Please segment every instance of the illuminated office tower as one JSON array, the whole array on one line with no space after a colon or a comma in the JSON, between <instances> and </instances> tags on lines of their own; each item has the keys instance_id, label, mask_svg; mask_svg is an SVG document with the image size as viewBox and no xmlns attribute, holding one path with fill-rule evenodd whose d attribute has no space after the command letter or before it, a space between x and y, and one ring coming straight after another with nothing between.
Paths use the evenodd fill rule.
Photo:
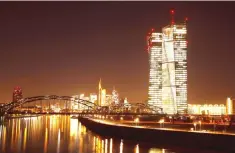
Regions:
<instances>
[{"instance_id":1,"label":"illuminated office tower","mask_svg":"<svg viewBox=\"0 0 235 153\"><path fill-rule=\"evenodd\" d=\"M106 104L106 89L102 89L101 96L101 106L105 106Z\"/></svg>"},{"instance_id":2,"label":"illuminated office tower","mask_svg":"<svg viewBox=\"0 0 235 153\"><path fill-rule=\"evenodd\" d=\"M99 89L98 102L99 107L100 106L104 106L106 102L106 89L103 89L102 86L101 80L100 78L99 84L98 91Z\"/></svg>"},{"instance_id":3,"label":"illuminated office tower","mask_svg":"<svg viewBox=\"0 0 235 153\"><path fill-rule=\"evenodd\" d=\"M112 102L112 95L108 94L106 94L106 99L105 106L109 106Z\"/></svg>"},{"instance_id":4,"label":"illuminated office tower","mask_svg":"<svg viewBox=\"0 0 235 153\"><path fill-rule=\"evenodd\" d=\"M151 105L161 107L162 105L162 69L161 65L162 61L162 34L160 33L153 33L154 29L152 29L152 32L147 36L147 40L149 56L150 71L149 76L149 85L148 98L149 96L148 103Z\"/></svg>"},{"instance_id":5,"label":"illuminated office tower","mask_svg":"<svg viewBox=\"0 0 235 153\"><path fill-rule=\"evenodd\" d=\"M97 99L97 94L95 93L91 93L90 96L90 100L92 103L96 103Z\"/></svg>"},{"instance_id":6,"label":"illuminated office tower","mask_svg":"<svg viewBox=\"0 0 235 153\"><path fill-rule=\"evenodd\" d=\"M101 101L102 93L102 89L101 80L100 78L98 89L98 105L101 106L101 103L102 99Z\"/></svg>"},{"instance_id":7,"label":"illuminated office tower","mask_svg":"<svg viewBox=\"0 0 235 153\"><path fill-rule=\"evenodd\" d=\"M119 104L119 96L118 92L114 89L113 88L112 95L112 102L115 104Z\"/></svg>"},{"instance_id":8,"label":"illuminated office tower","mask_svg":"<svg viewBox=\"0 0 235 153\"><path fill-rule=\"evenodd\" d=\"M154 33L152 33L152 38L148 41L152 41L152 45L149 47L150 61L149 99L148 103L163 108L163 112L169 114L175 114L177 113L182 114L186 112L187 108L187 44L186 37L187 33L186 24L186 19L184 23L175 24L173 17L174 13L174 10L171 10L172 19L171 24L167 26L162 29L162 42L161 44L162 48L157 50L156 48L160 48L160 45L153 42L154 36L153 38ZM161 57L159 54L161 50ZM160 79L160 83L158 82Z\"/></svg>"}]
</instances>

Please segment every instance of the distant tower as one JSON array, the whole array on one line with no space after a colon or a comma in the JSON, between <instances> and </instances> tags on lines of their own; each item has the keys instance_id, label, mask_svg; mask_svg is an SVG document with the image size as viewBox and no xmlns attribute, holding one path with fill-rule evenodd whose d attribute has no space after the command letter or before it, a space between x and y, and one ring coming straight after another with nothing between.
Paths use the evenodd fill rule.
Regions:
<instances>
[{"instance_id":1,"label":"distant tower","mask_svg":"<svg viewBox=\"0 0 235 153\"><path fill-rule=\"evenodd\" d=\"M100 106L105 106L106 104L106 89L102 89L101 96L101 101Z\"/></svg>"},{"instance_id":2,"label":"distant tower","mask_svg":"<svg viewBox=\"0 0 235 153\"><path fill-rule=\"evenodd\" d=\"M100 79L98 87L98 104L100 107L101 103L102 91L101 78Z\"/></svg>"},{"instance_id":3,"label":"distant tower","mask_svg":"<svg viewBox=\"0 0 235 153\"><path fill-rule=\"evenodd\" d=\"M23 98L22 91L23 90L19 87L15 87L13 93L13 102L16 102Z\"/></svg>"},{"instance_id":4,"label":"distant tower","mask_svg":"<svg viewBox=\"0 0 235 153\"><path fill-rule=\"evenodd\" d=\"M101 78L99 82L99 86L98 89L99 87L98 91L99 89L98 93L99 91L98 98L98 105L100 106L104 106L106 102L106 89L102 89Z\"/></svg>"},{"instance_id":5,"label":"distant tower","mask_svg":"<svg viewBox=\"0 0 235 153\"><path fill-rule=\"evenodd\" d=\"M112 102L114 102L114 104L118 104L119 102L119 95L117 91L116 92L115 87L112 92Z\"/></svg>"}]
</instances>

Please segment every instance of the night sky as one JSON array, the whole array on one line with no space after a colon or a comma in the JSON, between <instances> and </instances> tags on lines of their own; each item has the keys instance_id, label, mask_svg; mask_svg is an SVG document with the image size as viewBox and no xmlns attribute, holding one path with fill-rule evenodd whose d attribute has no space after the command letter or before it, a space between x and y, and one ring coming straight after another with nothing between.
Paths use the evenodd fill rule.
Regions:
<instances>
[{"instance_id":1,"label":"night sky","mask_svg":"<svg viewBox=\"0 0 235 153\"><path fill-rule=\"evenodd\" d=\"M176 21L183 21L186 16L189 18L188 29L188 103L225 103L226 96L235 96L235 68L234 64L235 58L235 20L234 16L235 2L0 2L0 103L11 101L13 89L16 85L22 87L24 97L50 94L65 95L72 95L83 93L87 95L92 92L97 92L99 79L102 78L103 86L110 94L114 85L122 97L126 97L132 102L142 102L148 99L148 86L149 68L148 55L145 50L146 44L146 35L152 27L158 30L170 23L170 19L169 10L174 7L176 11Z\"/></svg>"}]
</instances>

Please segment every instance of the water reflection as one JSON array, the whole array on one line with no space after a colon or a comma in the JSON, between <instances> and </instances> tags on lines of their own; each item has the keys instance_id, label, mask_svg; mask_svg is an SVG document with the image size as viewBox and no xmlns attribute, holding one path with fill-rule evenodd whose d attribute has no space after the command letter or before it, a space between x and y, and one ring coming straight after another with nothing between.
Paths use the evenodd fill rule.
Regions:
<instances>
[{"instance_id":1,"label":"water reflection","mask_svg":"<svg viewBox=\"0 0 235 153\"><path fill-rule=\"evenodd\" d=\"M111 137L110 142L110 153L112 153L112 148L113 142Z\"/></svg>"},{"instance_id":2,"label":"water reflection","mask_svg":"<svg viewBox=\"0 0 235 153\"><path fill-rule=\"evenodd\" d=\"M120 153L123 153L123 140L121 140L120 145Z\"/></svg>"},{"instance_id":3,"label":"water reflection","mask_svg":"<svg viewBox=\"0 0 235 153\"><path fill-rule=\"evenodd\" d=\"M173 151L169 150L156 148L144 147L144 145L135 143L136 142L129 143L129 141L110 138L104 138L91 132L76 119L71 119L70 116L54 115L45 115L31 118L27 118L15 119L10 120L3 125L0 125L0 152L3 153L55 153L132 153L130 152L139 153L170 153Z\"/></svg>"},{"instance_id":4,"label":"water reflection","mask_svg":"<svg viewBox=\"0 0 235 153\"><path fill-rule=\"evenodd\" d=\"M46 127L45 133L44 138L45 136L44 145L44 153L48 152L47 151L48 137L48 128Z\"/></svg>"},{"instance_id":5,"label":"water reflection","mask_svg":"<svg viewBox=\"0 0 235 153\"><path fill-rule=\"evenodd\" d=\"M57 148L57 153L61 152L60 151L60 130L59 128L58 135Z\"/></svg>"},{"instance_id":6,"label":"water reflection","mask_svg":"<svg viewBox=\"0 0 235 153\"><path fill-rule=\"evenodd\" d=\"M139 145L137 144L135 149L135 153L139 153Z\"/></svg>"},{"instance_id":7,"label":"water reflection","mask_svg":"<svg viewBox=\"0 0 235 153\"><path fill-rule=\"evenodd\" d=\"M149 153L166 153L166 150L165 149L151 148L149 151Z\"/></svg>"}]
</instances>

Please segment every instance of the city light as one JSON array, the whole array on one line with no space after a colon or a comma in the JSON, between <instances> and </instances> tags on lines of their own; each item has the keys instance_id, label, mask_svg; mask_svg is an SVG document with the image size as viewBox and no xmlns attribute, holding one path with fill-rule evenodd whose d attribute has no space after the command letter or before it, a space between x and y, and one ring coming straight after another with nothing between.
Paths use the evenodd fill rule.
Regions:
<instances>
[{"instance_id":1,"label":"city light","mask_svg":"<svg viewBox=\"0 0 235 153\"><path fill-rule=\"evenodd\" d=\"M134 121L136 123L136 127L139 122L139 118L135 118Z\"/></svg>"},{"instance_id":2,"label":"city light","mask_svg":"<svg viewBox=\"0 0 235 153\"><path fill-rule=\"evenodd\" d=\"M161 119L160 121L159 119L160 127L164 128L164 119Z\"/></svg>"},{"instance_id":3,"label":"city light","mask_svg":"<svg viewBox=\"0 0 235 153\"><path fill-rule=\"evenodd\" d=\"M199 121L200 129L201 132L201 121Z\"/></svg>"},{"instance_id":4,"label":"city light","mask_svg":"<svg viewBox=\"0 0 235 153\"><path fill-rule=\"evenodd\" d=\"M196 129L197 123L192 124L194 125L195 129L196 132Z\"/></svg>"}]
</instances>

